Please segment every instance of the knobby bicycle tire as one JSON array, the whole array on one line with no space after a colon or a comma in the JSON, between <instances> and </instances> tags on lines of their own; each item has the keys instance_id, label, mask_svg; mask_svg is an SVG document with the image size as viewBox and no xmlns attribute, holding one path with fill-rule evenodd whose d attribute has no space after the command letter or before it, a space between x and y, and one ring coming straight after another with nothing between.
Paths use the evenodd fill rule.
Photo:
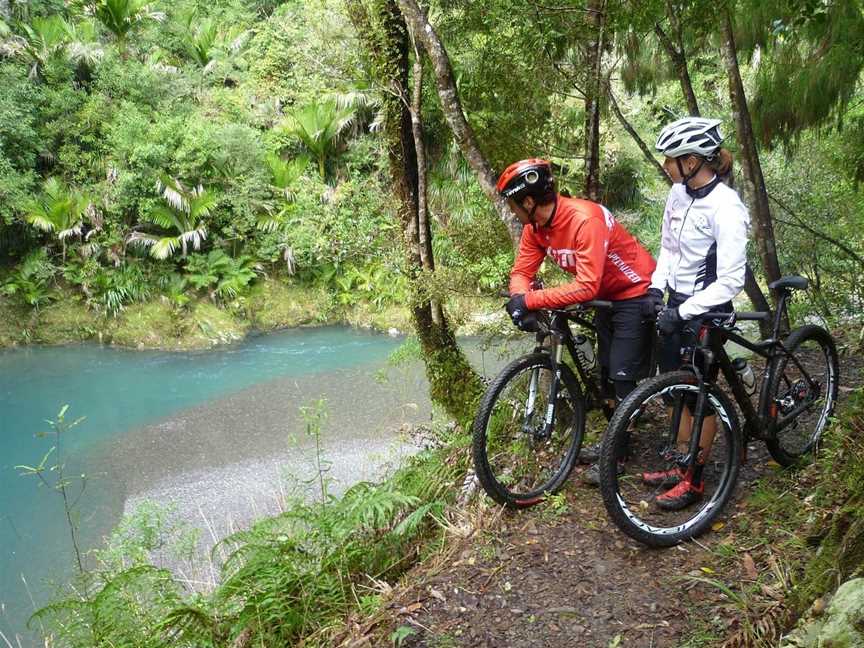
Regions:
<instances>
[{"instance_id":1,"label":"knobby bicycle tire","mask_svg":"<svg viewBox=\"0 0 864 648\"><path fill-rule=\"evenodd\" d=\"M699 386L693 372L682 370L659 375L643 382L620 403L602 439L599 464L600 487L605 507L611 519L624 533L648 546L657 547L671 546L704 533L722 511L733 493L741 459L742 441L737 414L729 398L713 384L706 387L709 406L717 416L717 432L712 450L705 464L703 482L706 486L706 492L702 500L675 512L662 511L656 504L656 497L671 486L665 484L646 485L644 474L653 471L674 468L675 464L664 456L667 449L659 440L670 437L669 408L668 398L681 394L677 407L689 407L684 399L694 402ZM628 447L627 457L619 468L619 459L624 447Z\"/></svg>"},{"instance_id":2,"label":"knobby bicycle tire","mask_svg":"<svg viewBox=\"0 0 864 648\"><path fill-rule=\"evenodd\" d=\"M524 379L535 375L539 384L552 376L551 359L547 353L533 353L516 359L506 366L485 392L473 425L472 454L476 473L482 487L493 500L513 508L523 508L535 504L561 488L574 467L580 449L585 426L585 409L584 398L578 381L568 366L559 363L561 382L555 416L556 427L552 438L539 441L530 432L540 429L547 412L549 394L545 389L548 384L537 385L542 408L536 420L526 415ZM547 474L532 475L532 462L542 460L545 456L553 462Z\"/></svg>"},{"instance_id":3,"label":"knobby bicycle tire","mask_svg":"<svg viewBox=\"0 0 864 648\"><path fill-rule=\"evenodd\" d=\"M821 436L836 405L839 381L839 362L834 340L824 328L812 324L794 329L784 342L785 348L803 364L809 373L820 373L813 377L821 382L822 405L819 411L813 413L809 408L800 412L785 429L778 431L776 438L767 441L767 447L773 459L783 466L792 466L806 455L816 450ZM796 396L792 394L797 383L803 388L802 397L808 396L806 382L800 378L800 371L796 364L786 356L781 356L776 359L773 367L769 394L773 404L785 396L794 404ZM818 348L818 353L811 347L804 346L813 342ZM820 357L824 364L823 371L819 371Z\"/></svg>"}]
</instances>

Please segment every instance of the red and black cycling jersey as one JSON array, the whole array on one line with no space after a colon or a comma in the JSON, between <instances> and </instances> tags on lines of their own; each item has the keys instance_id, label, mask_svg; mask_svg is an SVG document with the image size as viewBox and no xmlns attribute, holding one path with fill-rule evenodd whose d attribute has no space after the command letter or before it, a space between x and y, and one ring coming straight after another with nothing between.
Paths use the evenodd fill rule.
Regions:
<instances>
[{"instance_id":1,"label":"red and black cycling jersey","mask_svg":"<svg viewBox=\"0 0 864 648\"><path fill-rule=\"evenodd\" d=\"M647 292L656 264L649 252L622 226L618 223L608 209L591 201L564 197L558 195L556 208L547 227L524 227L517 256L510 277L510 294L525 294L526 308L533 310L544 308L559 308L593 299L622 300L642 296ZM574 281L557 287L534 291L530 290L532 280L547 255L553 258L560 267L574 276Z\"/></svg>"}]
</instances>

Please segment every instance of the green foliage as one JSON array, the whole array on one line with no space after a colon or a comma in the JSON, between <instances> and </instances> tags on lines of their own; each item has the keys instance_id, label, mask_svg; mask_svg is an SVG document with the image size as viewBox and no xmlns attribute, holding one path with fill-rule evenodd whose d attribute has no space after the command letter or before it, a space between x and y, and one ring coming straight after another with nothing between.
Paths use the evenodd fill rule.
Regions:
<instances>
[{"instance_id":1,"label":"green foliage","mask_svg":"<svg viewBox=\"0 0 864 648\"><path fill-rule=\"evenodd\" d=\"M335 154L339 143L354 120L354 110L349 108L339 108L334 100L325 102L309 104L300 109L291 112L284 127L287 135L298 139L306 150L317 160L319 173L322 180L327 178L327 164Z\"/></svg>"},{"instance_id":2,"label":"green foliage","mask_svg":"<svg viewBox=\"0 0 864 648\"><path fill-rule=\"evenodd\" d=\"M242 256L235 259L229 256L222 249L215 249L206 255L200 254L194 254L186 257L185 268L185 281L190 285L199 290L212 290L212 293L224 299L233 299L243 292L255 278L258 265L250 256Z\"/></svg>"},{"instance_id":3,"label":"green foliage","mask_svg":"<svg viewBox=\"0 0 864 648\"><path fill-rule=\"evenodd\" d=\"M407 638L417 634L417 631L410 626L402 625L392 632L389 638L395 647L399 648Z\"/></svg>"},{"instance_id":4,"label":"green foliage","mask_svg":"<svg viewBox=\"0 0 864 648\"><path fill-rule=\"evenodd\" d=\"M605 169L601 179L602 195L602 203L611 209L631 209L638 206L641 201L639 184L641 179L640 165L633 159L626 157L619 157L609 168Z\"/></svg>"},{"instance_id":5,"label":"green foliage","mask_svg":"<svg viewBox=\"0 0 864 648\"><path fill-rule=\"evenodd\" d=\"M54 176L45 181L41 196L30 201L26 206L25 220L38 229L56 235L59 240L65 244L66 239L75 236L81 236L84 216L90 204L89 198L78 191L65 186Z\"/></svg>"},{"instance_id":6,"label":"green foliage","mask_svg":"<svg viewBox=\"0 0 864 648\"><path fill-rule=\"evenodd\" d=\"M769 144L777 138L787 142L805 129L823 124L833 117L839 120L855 91L864 63L864 10L859 2L850 2L843 0L820 3L793 3L780 0L769 2L747 2L742 27L745 31L745 43L761 47L763 59L756 74L756 90L752 105L756 126L763 142Z\"/></svg>"},{"instance_id":7,"label":"green foliage","mask_svg":"<svg viewBox=\"0 0 864 648\"><path fill-rule=\"evenodd\" d=\"M153 502L145 501L137 506L131 514L126 515L112 531L103 548L97 551L95 557L100 566L100 571L106 574L119 574L129 569L150 565L162 568L168 559L177 558L191 560L194 554L201 531L190 527L187 523L177 520L176 512L173 506L166 506Z\"/></svg>"},{"instance_id":8,"label":"green foliage","mask_svg":"<svg viewBox=\"0 0 864 648\"><path fill-rule=\"evenodd\" d=\"M144 301L151 296L152 287L148 283L146 276L141 265L137 263L127 263L118 268L111 271L100 267L92 280L91 303L109 315L115 315L127 304Z\"/></svg>"},{"instance_id":9,"label":"green foliage","mask_svg":"<svg viewBox=\"0 0 864 648\"><path fill-rule=\"evenodd\" d=\"M163 175L156 185L166 204L154 207L146 217L148 221L166 230L176 232L175 235L157 235L140 232L134 232L129 238L129 243L149 248L150 256L159 259L165 259L173 255L179 248L185 258L190 244L195 251L199 250L207 235L205 219L216 204L216 197L204 189L200 184L196 187L188 188L177 179Z\"/></svg>"},{"instance_id":10,"label":"green foliage","mask_svg":"<svg viewBox=\"0 0 864 648\"><path fill-rule=\"evenodd\" d=\"M29 254L23 261L2 283L2 290L4 294L12 296L32 307L37 309L46 304L52 299L50 283L56 273L57 269L49 259L45 249L40 249Z\"/></svg>"},{"instance_id":11,"label":"green foliage","mask_svg":"<svg viewBox=\"0 0 864 648\"><path fill-rule=\"evenodd\" d=\"M125 47L127 39L130 33L138 24L145 20L152 20L161 21L166 17L160 12L153 11L146 0L92 0L92 10L95 17L115 38L122 51Z\"/></svg>"},{"instance_id":12,"label":"green foliage","mask_svg":"<svg viewBox=\"0 0 864 648\"><path fill-rule=\"evenodd\" d=\"M61 449L61 440L65 441L70 431L84 421L84 416L70 421L66 419L69 404L61 407L55 419L46 421L51 431L38 433L37 437L49 437L54 444L44 455L37 465L18 465L14 467L23 476L31 476L37 478L42 485L55 492L62 499L64 512L79 571L84 572L79 537L79 523L77 505L86 488L87 480L86 475L70 477L66 471L65 456Z\"/></svg>"}]
</instances>

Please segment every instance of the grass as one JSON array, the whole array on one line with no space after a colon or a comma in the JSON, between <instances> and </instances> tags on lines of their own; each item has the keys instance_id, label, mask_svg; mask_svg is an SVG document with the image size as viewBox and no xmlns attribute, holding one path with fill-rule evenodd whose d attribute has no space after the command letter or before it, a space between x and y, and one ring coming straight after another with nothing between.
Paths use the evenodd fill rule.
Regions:
<instances>
[{"instance_id":1,"label":"grass","mask_svg":"<svg viewBox=\"0 0 864 648\"><path fill-rule=\"evenodd\" d=\"M254 285L248 294L229 304L217 304L202 296L179 309L160 296L148 302L127 304L112 318L87 307L80 295L57 293L57 299L37 311L22 307L7 298L0 298L0 348L31 343L51 345L96 341L132 348L179 350L203 349L240 340L251 331L270 331L279 329L328 324L343 324L383 331L395 328L404 333L411 329L410 312L403 306L376 307L364 302L347 307L337 305L325 290L278 279L264 278Z\"/></svg>"},{"instance_id":2,"label":"grass","mask_svg":"<svg viewBox=\"0 0 864 648\"><path fill-rule=\"evenodd\" d=\"M798 616L804 613L816 599L830 593L844 580L864 572L864 496L860 488L864 480L864 443L860 440L864 427L864 392L860 392L843 405L840 415L825 435L823 448L817 460L796 470L776 470L758 481L736 515L731 516L725 539L710 549L717 562L710 577L695 577L702 585L723 593L738 620L738 630L725 640L711 637L710 622L702 619L684 645L693 648L700 646L746 646L775 645L778 638ZM743 561L744 553L751 554L759 568L755 580L747 576Z\"/></svg>"}]
</instances>

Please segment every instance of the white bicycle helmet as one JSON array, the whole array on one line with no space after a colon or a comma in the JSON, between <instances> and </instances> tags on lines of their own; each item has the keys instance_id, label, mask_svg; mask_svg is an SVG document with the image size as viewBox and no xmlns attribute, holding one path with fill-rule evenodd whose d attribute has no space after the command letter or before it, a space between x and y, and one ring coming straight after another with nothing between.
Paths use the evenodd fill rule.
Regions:
<instances>
[{"instance_id":1,"label":"white bicycle helmet","mask_svg":"<svg viewBox=\"0 0 864 648\"><path fill-rule=\"evenodd\" d=\"M720 147L723 139L718 127L722 120L697 117L685 117L665 126L660 133L654 147L667 157L676 158L686 155L696 155L710 160Z\"/></svg>"}]
</instances>

